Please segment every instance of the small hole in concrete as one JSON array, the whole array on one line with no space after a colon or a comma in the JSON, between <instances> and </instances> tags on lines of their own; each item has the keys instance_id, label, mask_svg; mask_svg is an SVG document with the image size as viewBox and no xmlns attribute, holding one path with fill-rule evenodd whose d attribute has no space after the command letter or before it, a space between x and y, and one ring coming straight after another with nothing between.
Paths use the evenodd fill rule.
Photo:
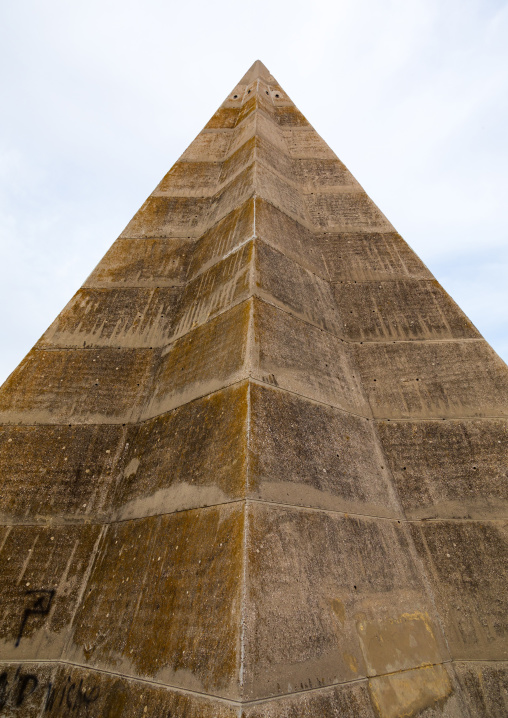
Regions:
<instances>
[{"instance_id":1,"label":"small hole in concrete","mask_svg":"<svg viewBox=\"0 0 508 718\"><path fill-rule=\"evenodd\" d=\"M267 91L265 91L268 96L269 94L269 92Z\"/></svg>"},{"instance_id":2,"label":"small hole in concrete","mask_svg":"<svg viewBox=\"0 0 508 718\"><path fill-rule=\"evenodd\" d=\"M355 586L354 584L354 590L358 589L357 588L356 584Z\"/></svg>"},{"instance_id":3,"label":"small hole in concrete","mask_svg":"<svg viewBox=\"0 0 508 718\"><path fill-rule=\"evenodd\" d=\"M237 99L238 97L238 95L234 95L234 99Z\"/></svg>"},{"instance_id":4,"label":"small hole in concrete","mask_svg":"<svg viewBox=\"0 0 508 718\"><path fill-rule=\"evenodd\" d=\"M252 93L251 92L251 90L248 90L248 94Z\"/></svg>"},{"instance_id":5,"label":"small hole in concrete","mask_svg":"<svg viewBox=\"0 0 508 718\"><path fill-rule=\"evenodd\" d=\"M274 97L279 98L279 94L278 93L274 95L276 96Z\"/></svg>"}]
</instances>

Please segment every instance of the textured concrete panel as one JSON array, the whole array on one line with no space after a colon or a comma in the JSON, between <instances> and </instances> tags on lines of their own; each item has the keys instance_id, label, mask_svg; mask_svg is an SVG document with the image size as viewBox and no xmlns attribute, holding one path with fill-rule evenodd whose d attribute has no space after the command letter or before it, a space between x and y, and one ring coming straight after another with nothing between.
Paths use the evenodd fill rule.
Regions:
<instances>
[{"instance_id":1,"label":"textured concrete panel","mask_svg":"<svg viewBox=\"0 0 508 718\"><path fill-rule=\"evenodd\" d=\"M247 534L248 548L245 650L245 698L252 698L297 691L378 674L435 663L446 658L446 651L441 640L431 601L425 592L404 527L396 521L348 517L333 513L253 503L249 507ZM371 641L361 636L382 631L383 641Z\"/></svg>"},{"instance_id":2,"label":"textured concrete panel","mask_svg":"<svg viewBox=\"0 0 508 718\"><path fill-rule=\"evenodd\" d=\"M310 127L298 129L296 128L282 130L291 156L297 158L307 158L336 159L336 156L316 131Z\"/></svg>"},{"instance_id":3,"label":"textured concrete panel","mask_svg":"<svg viewBox=\"0 0 508 718\"><path fill-rule=\"evenodd\" d=\"M0 614L0 653L4 660L28 659L37 658L52 659L60 656L69 632L69 628L84 589L98 539L102 531L100 526L83 525L77 526L25 526L8 527L0 529L0 563L2 567L2 606Z\"/></svg>"},{"instance_id":4,"label":"textured concrete panel","mask_svg":"<svg viewBox=\"0 0 508 718\"><path fill-rule=\"evenodd\" d=\"M294 259L301 265L323 277L328 277L322 254L315 245L314 236L312 232L301 224L279 210L270 203L256 198L256 236L266 241L290 258Z\"/></svg>"},{"instance_id":5,"label":"textured concrete panel","mask_svg":"<svg viewBox=\"0 0 508 718\"><path fill-rule=\"evenodd\" d=\"M133 238L157 238L161 237L174 238L185 238L198 237L207 228L206 221L210 215L212 203L212 198L150 196L125 228L120 237L128 239Z\"/></svg>"},{"instance_id":6,"label":"textured concrete panel","mask_svg":"<svg viewBox=\"0 0 508 718\"><path fill-rule=\"evenodd\" d=\"M0 710L4 716L23 716L23 718L39 718L46 707L47 695L51 690L56 669L55 665L51 663L42 665L35 663L25 662L21 663L4 663L0 665Z\"/></svg>"},{"instance_id":7,"label":"textured concrete panel","mask_svg":"<svg viewBox=\"0 0 508 718\"><path fill-rule=\"evenodd\" d=\"M256 295L279 306L294 315L326 330L334 334L341 335L341 324L334 306L333 295L328 283L296 262L258 239L256 243L256 265L255 288Z\"/></svg>"},{"instance_id":8,"label":"textured concrete panel","mask_svg":"<svg viewBox=\"0 0 508 718\"><path fill-rule=\"evenodd\" d=\"M240 709L219 699L208 699L198 694L186 693L151 684L101 672L68 665L27 663L6 665L0 677L0 699L0 706L6 716L19 716L25 718L38 718L42 715L51 718L137 718L144 716L169 718L174 715L183 718L238 718Z\"/></svg>"},{"instance_id":9,"label":"textured concrete panel","mask_svg":"<svg viewBox=\"0 0 508 718\"><path fill-rule=\"evenodd\" d=\"M115 517L121 519L173 512L196 507L223 503L244 497L247 477L246 452L247 434L248 390L245 382L189 403L169 413L128 430L126 448L122 456L121 475L116 477L118 487L112 504L115 510Z\"/></svg>"},{"instance_id":10,"label":"textured concrete panel","mask_svg":"<svg viewBox=\"0 0 508 718\"><path fill-rule=\"evenodd\" d=\"M461 718L468 713L460 697L453 695L455 691L452 681L449 668L443 665L436 665L411 670L374 678L369 681L370 694L378 716L382 718L401 718L405 716L448 716L452 718Z\"/></svg>"},{"instance_id":11,"label":"textured concrete panel","mask_svg":"<svg viewBox=\"0 0 508 718\"><path fill-rule=\"evenodd\" d=\"M303 114L294 106L280 106L278 107L274 107L271 114L279 125L282 127L303 127L309 124Z\"/></svg>"},{"instance_id":12,"label":"textured concrete panel","mask_svg":"<svg viewBox=\"0 0 508 718\"><path fill-rule=\"evenodd\" d=\"M254 249L253 242L251 241L228 255L224 260L219 262L200 274L188 283L182 293L173 321L172 341L192 329L203 324L216 315L247 299L251 293L251 282L250 278L254 256Z\"/></svg>"},{"instance_id":13,"label":"textured concrete panel","mask_svg":"<svg viewBox=\"0 0 508 718\"><path fill-rule=\"evenodd\" d=\"M126 429L117 425L82 426L52 425L32 426L5 426L0 428L0 474L2 485L0 496L0 518L7 522L38 521L44 522L49 519L72 522L78 519L105 518L110 508L114 488L114 468L123 448Z\"/></svg>"},{"instance_id":14,"label":"textured concrete panel","mask_svg":"<svg viewBox=\"0 0 508 718\"><path fill-rule=\"evenodd\" d=\"M239 110L237 107L220 107L214 114L205 127L205 129L230 129L234 127L237 121Z\"/></svg>"},{"instance_id":15,"label":"textured concrete panel","mask_svg":"<svg viewBox=\"0 0 508 718\"><path fill-rule=\"evenodd\" d=\"M152 287L167 286L178 286L184 284L190 255L195 241L186 239L159 239L122 239L115 242L87 280L84 286L148 286Z\"/></svg>"},{"instance_id":16,"label":"textured concrete panel","mask_svg":"<svg viewBox=\"0 0 508 718\"><path fill-rule=\"evenodd\" d=\"M272 171L281 176L282 179L292 184L295 184L295 160L289 157L286 151L282 151L271 143L263 138L256 138L256 160L265 166L268 170Z\"/></svg>"},{"instance_id":17,"label":"textured concrete panel","mask_svg":"<svg viewBox=\"0 0 508 718\"><path fill-rule=\"evenodd\" d=\"M220 175L220 180L222 186L231 181L234 177L255 161L256 152L256 148L258 144L258 140L255 136L250 138L247 142L240 147L222 163Z\"/></svg>"},{"instance_id":18,"label":"textured concrete panel","mask_svg":"<svg viewBox=\"0 0 508 718\"><path fill-rule=\"evenodd\" d=\"M265 303L255 299L254 328L254 347L252 376L257 379L319 401L352 411L359 414L368 415L369 411L358 376L349 359L347 345L338 338Z\"/></svg>"},{"instance_id":19,"label":"textured concrete panel","mask_svg":"<svg viewBox=\"0 0 508 718\"><path fill-rule=\"evenodd\" d=\"M277 390L251 384L251 414L249 476L250 495L255 498L282 503L310 506L362 514L400 517L401 511L395 494L392 488L386 463L377 441L372 423L360 417Z\"/></svg>"},{"instance_id":20,"label":"textured concrete panel","mask_svg":"<svg viewBox=\"0 0 508 718\"><path fill-rule=\"evenodd\" d=\"M422 668L391 676L362 681L323 689L308 690L295 695L259 703L252 707L247 707L242 713L242 718L321 718L325 716L336 716L342 718L399 718L417 716L421 718L464 718L469 715L460 697L454 693L455 689L451 682L451 677L447 669L440 666L435 668Z\"/></svg>"},{"instance_id":21,"label":"textured concrete panel","mask_svg":"<svg viewBox=\"0 0 508 718\"><path fill-rule=\"evenodd\" d=\"M199 134L182 155L180 160L191 161L200 161L217 162L223 160L228 150L231 140L231 135L227 130L208 130Z\"/></svg>"},{"instance_id":22,"label":"textured concrete panel","mask_svg":"<svg viewBox=\"0 0 508 718\"><path fill-rule=\"evenodd\" d=\"M346 230L352 229L375 230L387 230L394 229L382 213L372 201L365 192L356 188L349 191L345 190L339 193L314 193L306 196L309 213L313 223L322 230L334 230L338 228Z\"/></svg>"},{"instance_id":23,"label":"textured concrete panel","mask_svg":"<svg viewBox=\"0 0 508 718\"><path fill-rule=\"evenodd\" d=\"M508 425L506 420L483 419L464 421L380 422L377 426L384 453L395 481L399 497L407 517L412 519L445 518L485 518L508 517L508 485L507 478L508 456Z\"/></svg>"},{"instance_id":24,"label":"textured concrete panel","mask_svg":"<svg viewBox=\"0 0 508 718\"><path fill-rule=\"evenodd\" d=\"M255 200L249 199L248 201L230 213L202 236L196 244L195 249L191 257L188 275L189 279L195 276L198 272L202 272L234 250L242 243L247 241L254 236L254 221L255 213L254 206Z\"/></svg>"},{"instance_id":25,"label":"textured concrete panel","mask_svg":"<svg viewBox=\"0 0 508 718\"><path fill-rule=\"evenodd\" d=\"M145 396L150 386L154 356L154 351L147 349L116 349L100 347L92 349L32 350L4 384L0 396L0 420L5 423L88 423L125 423L138 417Z\"/></svg>"},{"instance_id":26,"label":"textured concrete panel","mask_svg":"<svg viewBox=\"0 0 508 718\"><path fill-rule=\"evenodd\" d=\"M109 527L103 537L84 597L74 621L73 635L65 654L66 659L131 675L148 677L176 686L223 695L234 695L237 691L238 640L240 621L241 573L244 512L240 504L202 509L114 524ZM153 630L156 615L158 628Z\"/></svg>"},{"instance_id":27,"label":"textured concrete panel","mask_svg":"<svg viewBox=\"0 0 508 718\"><path fill-rule=\"evenodd\" d=\"M189 162L181 161L176 163L161 181L152 194L154 196L168 196L201 197L213 195L217 190L219 183L221 171L221 163L205 162Z\"/></svg>"},{"instance_id":28,"label":"textured concrete panel","mask_svg":"<svg viewBox=\"0 0 508 718\"><path fill-rule=\"evenodd\" d=\"M155 347L167 344L172 334L171 330L175 319L175 309L181 293L181 288L170 288L80 289L39 341L38 346L74 346Z\"/></svg>"},{"instance_id":29,"label":"textured concrete panel","mask_svg":"<svg viewBox=\"0 0 508 718\"><path fill-rule=\"evenodd\" d=\"M290 184L278 175L262 166L258 164L256 175L256 185L257 195L269 202L286 214L298 221L308 222L309 218L303 196L296 187Z\"/></svg>"},{"instance_id":30,"label":"textured concrete panel","mask_svg":"<svg viewBox=\"0 0 508 718\"><path fill-rule=\"evenodd\" d=\"M322 253L329 277L331 281L360 280L381 280L411 277L417 279L432 279L431 273L397 232L347 232L335 234L316 235L316 245Z\"/></svg>"},{"instance_id":31,"label":"textured concrete panel","mask_svg":"<svg viewBox=\"0 0 508 718\"><path fill-rule=\"evenodd\" d=\"M347 338L357 341L429 339L477 338L481 335L437 281L397 280L399 281L363 282L345 282L333 285L336 303L343 321L342 331Z\"/></svg>"},{"instance_id":32,"label":"textured concrete panel","mask_svg":"<svg viewBox=\"0 0 508 718\"><path fill-rule=\"evenodd\" d=\"M508 589L506 571L508 561L507 522L499 522L443 521L411 523L411 531L416 547L425 566L436 601L436 605L441 617L450 651L454 659L476 659L479 655L485 660L506 660L508 656L508 599Z\"/></svg>"},{"instance_id":33,"label":"textured concrete panel","mask_svg":"<svg viewBox=\"0 0 508 718\"><path fill-rule=\"evenodd\" d=\"M306 191L313 191L314 189L350 186L355 188L359 188L359 184L339 159L307 159L301 158L293 162L294 172L296 177Z\"/></svg>"},{"instance_id":34,"label":"textured concrete panel","mask_svg":"<svg viewBox=\"0 0 508 718\"><path fill-rule=\"evenodd\" d=\"M484 340L474 341L413 342L353 344L355 357L374 416L381 418L389 417L393 418L496 417L508 415L508 368Z\"/></svg>"},{"instance_id":35,"label":"textured concrete panel","mask_svg":"<svg viewBox=\"0 0 508 718\"><path fill-rule=\"evenodd\" d=\"M248 332L251 310L251 302L247 301L188 333L168 346L164 352L154 378L154 387L143 413L143 418L150 418L200 397L218 390L245 378L247 374L247 348Z\"/></svg>"},{"instance_id":36,"label":"textured concrete panel","mask_svg":"<svg viewBox=\"0 0 508 718\"><path fill-rule=\"evenodd\" d=\"M249 199L255 195L255 187L256 173L255 166L252 164L241 172L218 192L212 199L210 210L206 218L206 222L203 226L203 230L207 229L227 215Z\"/></svg>"},{"instance_id":37,"label":"textured concrete panel","mask_svg":"<svg viewBox=\"0 0 508 718\"><path fill-rule=\"evenodd\" d=\"M351 684L318 690L306 690L296 695L283 697L276 700L262 702L242 710L241 718L322 718L326 716L336 716L342 718L372 718L376 717L369 695L366 681Z\"/></svg>"},{"instance_id":38,"label":"textured concrete panel","mask_svg":"<svg viewBox=\"0 0 508 718\"><path fill-rule=\"evenodd\" d=\"M471 707L471 715L487 718L504 718L508 713L508 672L506 663L471 662L467 663L455 663L455 672Z\"/></svg>"}]
</instances>

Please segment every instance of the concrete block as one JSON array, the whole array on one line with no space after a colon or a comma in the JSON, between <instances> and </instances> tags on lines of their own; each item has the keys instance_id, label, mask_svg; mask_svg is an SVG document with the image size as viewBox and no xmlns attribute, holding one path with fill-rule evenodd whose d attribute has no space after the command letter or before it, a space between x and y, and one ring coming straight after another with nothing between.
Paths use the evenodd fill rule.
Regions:
<instances>
[{"instance_id":1,"label":"concrete block","mask_svg":"<svg viewBox=\"0 0 508 718\"><path fill-rule=\"evenodd\" d=\"M315 130L309 126L304 128L291 127L293 128L283 130L283 134L286 140L290 155L296 158L306 158L337 159L333 152Z\"/></svg>"},{"instance_id":2,"label":"concrete block","mask_svg":"<svg viewBox=\"0 0 508 718\"><path fill-rule=\"evenodd\" d=\"M81 288L37 343L40 348L64 346L69 347L99 346L126 347L159 347L167 344L172 334L176 308L181 292L180 287L142 288Z\"/></svg>"},{"instance_id":3,"label":"concrete block","mask_svg":"<svg viewBox=\"0 0 508 718\"><path fill-rule=\"evenodd\" d=\"M329 283L302 266L293 259L289 258L262 241L257 240L255 244L256 248L256 269L253 288L257 296L278 306L297 317L337 335L341 335L341 324L334 306L333 296Z\"/></svg>"},{"instance_id":4,"label":"concrete block","mask_svg":"<svg viewBox=\"0 0 508 718\"><path fill-rule=\"evenodd\" d=\"M507 514L508 500L508 488L506 480L506 468L508 464L508 426L506 420L482 419L474 420L379 422L377 427L383 450L394 480L406 516L411 519L448 518L464 518L489 519Z\"/></svg>"},{"instance_id":5,"label":"concrete block","mask_svg":"<svg viewBox=\"0 0 508 718\"><path fill-rule=\"evenodd\" d=\"M494 662L472 661L465 663L455 662L454 667L458 680L470 705L471 714L488 718L504 718L508 713L508 673L504 662Z\"/></svg>"},{"instance_id":6,"label":"concrete block","mask_svg":"<svg viewBox=\"0 0 508 718\"><path fill-rule=\"evenodd\" d=\"M508 589L506 577L506 567L508 559L508 549L506 521L440 521L410 523L411 534L424 565L442 622L452 657L457 660L474 660L481 656L483 660L506 660L508 656L508 645L506 639L508 631Z\"/></svg>"},{"instance_id":7,"label":"concrete block","mask_svg":"<svg viewBox=\"0 0 508 718\"><path fill-rule=\"evenodd\" d=\"M236 123L240 109L236 107L221 106L214 114L205 127L205 129L230 129L234 127Z\"/></svg>"},{"instance_id":8,"label":"concrete block","mask_svg":"<svg viewBox=\"0 0 508 718\"><path fill-rule=\"evenodd\" d=\"M221 171L221 162L189 161L178 161L170 170L161 181L152 194L152 196L175 196L200 197L213 195L217 190L219 183Z\"/></svg>"},{"instance_id":9,"label":"concrete block","mask_svg":"<svg viewBox=\"0 0 508 718\"><path fill-rule=\"evenodd\" d=\"M81 599L98 541L103 530L101 526L80 524L45 526L21 525L0 528L0 563L2 567L2 612L0 618L0 651L3 660L58 659L62 653L76 609Z\"/></svg>"},{"instance_id":10,"label":"concrete block","mask_svg":"<svg viewBox=\"0 0 508 718\"><path fill-rule=\"evenodd\" d=\"M216 315L249 298L251 294L251 276L254 259L254 247L253 242L249 241L220 261L188 282L182 293L172 321L173 330L170 335L172 341L185 334L192 329L203 324Z\"/></svg>"},{"instance_id":11,"label":"concrete block","mask_svg":"<svg viewBox=\"0 0 508 718\"><path fill-rule=\"evenodd\" d=\"M366 515L401 517L401 510L391 484L388 468L378 444L372 422L337 409L313 402L282 391L253 383L250 390L251 414L249 446L249 496L278 503L306 506Z\"/></svg>"},{"instance_id":12,"label":"concrete block","mask_svg":"<svg viewBox=\"0 0 508 718\"><path fill-rule=\"evenodd\" d=\"M212 198L208 197L176 197L150 196L145 202L120 235L121 239L152 238L197 238L208 228L207 221L210 215Z\"/></svg>"},{"instance_id":13,"label":"concrete block","mask_svg":"<svg viewBox=\"0 0 508 718\"><path fill-rule=\"evenodd\" d=\"M240 627L243 526L244 511L240 505L233 504L111 524L105 533L80 606L74 620L72 638L65 652L65 660L134 676L143 677L174 686L227 697L238 695L239 631ZM152 629L157 615L157 630Z\"/></svg>"},{"instance_id":14,"label":"concrete block","mask_svg":"<svg viewBox=\"0 0 508 718\"><path fill-rule=\"evenodd\" d=\"M368 415L369 411L363 392L359 377L350 361L347 345L338 338L265 303L254 299L254 339L252 365L252 376L260 381L274 385L303 396L347 410L357 414Z\"/></svg>"},{"instance_id":15,"label":"concrete block","mask_svg":"<svg viewBox=\"0 0 508 718\"><path fill-rule=\"evenodd\" d=\"M479 338L480 334L464 314L436 280L425 281L410 279L401 279L394 281L349 281L334 284L335 301L342 319L342 329L345 336L354 341L385 341L389 340Z\"/></svg>"},{"instance_id":16,"label":"concrete block","mask_svg":"<svg viewBox=\"0 0 508 718\"><path fill-rule=\"evenodd\" d=\"M128 429L125 448L115 477L116 493L110 504L114 511L114 517L119 520L173 512L193 508L220 504L244 498L247 478L248 387L244 382L189 403L168 413Z\"/></svg>"},{"instance_id":17,"label":"concrete block","mask_svg":"<svg viewBox=\"0 0 508 718\"><path fill-rule=\"evenodd\" d=\"M328 276L322 253L315 245L314 235L308 228L275 207L271 202L256 198L256 236L262 239L304 267L324 278Z\"/></svg>"},{"instance_id":18,"label":"concrete block","mask_svg":"<svg viewBox=\"0 0 508 718\"><path fill-rule=\"evenodd\" d=\"M353 350L366 393L374 415L380 418L433 418L500 417L508 415L508 368L484 340L465 341L409 342L352 344Z\"/></svg>"},{"instance_id":19,"label":"concrete block","mask_svg":"<svg viewBox=\"0 0 508 718\"><path fill-rule=\"evenodd\" d=\"M316 189L321 189L325 188L329 189L348 186L355 189L360 187L358 183L342 162L338 158L329 159L299 158L293 162L295 178L306 192L312 192Z\"/></svg>"},{"instance_id":20,"label":"concrete block","mask_svg":"<svg viewBox=\"0 0 508 718\"><path fill-rule=\"evenodd\" d=\"M159 287L166 286L181 286L185 281L188 265L194 246L194 241L186 239L159 239L127 239L117 240L112 246L87 280L84 286L92 287L137 286Z\"/></svg>"},{"instance_id":21,"label":"concrete block","mask_svg":"<svg viewBox=\"0 0 508 718\"><path fill-rule=\"evenodd\" d=\"M250 302L244 302L183 336L167 347L164 351L155 375L153 388L143 412L143 418L147 419L160 414L246 378L248 373L247 352L248 329L251 313Z\"/></svg>"},{"instance_id":22,"label":"concrete block","mask_svg":"<svg viewBox=\"0 0 508 718\"><path fill-rule=\"evenodd\" d=\"M203 272L245 242L254 237L255 229L254 221L255 215L254 205L257 200L249 199L247 201L220 220L199 239L191 256L189 265L188 278L192 279L198 272Z\"/></svg>"},{"instance_id":23,"label":"concrete block","mask_svg":"<svg viewBox=\"0 0 508 718\"><path fill-rule=\"evenodd\" d=\"M344 187L343 192L323 193L306 194L306 201L309 214L313 223L318 230L334 232L336 231L361 230L389 231L394 229L386 218L364 191L355 187L351 189Z\"/></svg>"},{"instance_id":24,"label":"concrete block","mask_svg":"<svg viewBox=\"0 0 508 718\"><path fill-rule=\"evenodd\" d=\"M400 278L429 279L433 278L429 271L398 233L391 231L376 232L370 231L354 232L329 233L322 235L316 235L315 241L323 257L331 282L353 280L361 281L370 280L392 280Z\"/></svg>"},{"instance_id":25,"label":"concrete block","mask_svg":"<svg viewBox=\"0 0 508 718\"><path fill-rule=\"evenodd\" d=\"M224 159L228 150L231 139L230 131L221 129L215 130L211 129L200 133L181 156L179 161L201 161L218 162Z\"/></svg>"},{"instance_id":26,"label":"concrete block","mask_svg":"<svg viewBox=\"0 0 508 718\"><path fill-rule=\"evenodd\" d=\"M319 687L441 662L447 655L431 600L427 594L404 527L396 521L345 516L335 513L252 502L249 506L246 532L248 553L246 585L245 663L244 680L245 700L314 689Z\"/></svg>"},{"instance_id":27,"label":"concrete block","mask_svg":"<svg viewBox=\"0 0 508 718\"><path fill-rule=\"evenodd\" d=\"M150 386L155 350L147 349L118 349L102 347L91 349L72 349L32 350L7 380L0 395L0 422L11 424L63 424L125 423L137 419Z\"/></svg>"},{"instance_id":28,"label":"concrete block","mask_svg":"<svg viewBox=\"0 0 508 718\"><path fill-rule=\"evenodd\" d=\"M6 523L20 522L41 523L57 519L69 522L88 520L104 520L109 513L115 488L115 466L123 449L126 431L122 426L102 424L97 426L73 425L4 426L0 428L0 474L2 481L2 490L0 494L0 518Z\"/></svg>"}]
</instances>

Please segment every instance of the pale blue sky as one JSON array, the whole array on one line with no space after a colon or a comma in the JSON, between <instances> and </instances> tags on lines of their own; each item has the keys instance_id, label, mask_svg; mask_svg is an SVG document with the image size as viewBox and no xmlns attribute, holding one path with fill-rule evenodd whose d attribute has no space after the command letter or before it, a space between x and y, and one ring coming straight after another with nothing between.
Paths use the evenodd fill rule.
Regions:
<instances>
[{"instance_id":1,"label":"pale blue sky","mask_svg":"<svg viewBox=\"0 0 508 718\"><path fill-rule=\"evenodd\" d=\"M90 0L85 4L58 0L17 0L0 10L0 54L2 110L0 114L0 254L1 258L0 383L6 378L70 298L151 191L255 59L261 59L374 200L499 353L508 360L508 140L508 3L482 0L375 0L247 3Z\"/></svg>"}]
</instances>

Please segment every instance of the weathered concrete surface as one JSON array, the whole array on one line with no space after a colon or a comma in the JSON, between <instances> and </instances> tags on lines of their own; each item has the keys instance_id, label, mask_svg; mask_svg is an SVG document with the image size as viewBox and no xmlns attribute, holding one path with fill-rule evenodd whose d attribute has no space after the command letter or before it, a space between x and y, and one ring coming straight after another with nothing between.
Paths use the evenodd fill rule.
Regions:
<instances>
[{"instance_id":1,"label":"weathered concrete surface","mask_svg":"<svg viewBox=\"0 0 508 718\"><path fill-rule=\"evenodd\" d=\"M446 633L448 643L453 658L475 660L480 654L484 660L506 660L508 656L508 594L506 590L506 569L508 558L507 521L464 521L458 522L442 520L411 524L411 534L426 570Z\"/></svg>"},{"instance_id":2,"label":"weathered concrete surface","mask_svg":"<svg viewBox=\"0 0 508 718\"><path fill-rule=\"evenodd\" d=\"M87 280L84 286L91 287L103 287L112 288L117 286L134 287L146 286L150 287L179 286L183 284L185 280L189 260L194 247L194 240L184 239L172 239L159 238L155 239L119 239L112 246Z\"/></svg>"},{"instance_id":3,"label":"weathered concrete surface","mask_svg":"<svg viewBox=\"0 0 508 718\"><path fill-rule=\"evenodd\" d=\"M377 424L378 433L406 516L411 519L448 518L484 518L507 517L508 491L508 423L501 419L472 420L381 422Z\"/></svg>"},{"instance_id":4,"label":"weathered concrete surface","mask_svg":"<svg viewBox=\"0 0 508 718\"><path fill-rule=\"evenodd\" d=\"M2 522L7 524L15 522L44 523L56 519L72 522L94 519L103 520L109 515L116 484L115 469L124 448L126 429L117 425L46 425L31 426L0 426L0 475L2 479L2 489L0 493L0 515Z\"/></svg>"},{"instance_id":5,"label":"weathered concrete surface","mask_svg":"<svg viewBox=\"0 0 508 718\"><path fill-rule=\"evenodd\" d=\"M172 288L80 289L39 341L38 347L55 346L73 347L96 346L133 347L152 347L165 346L172 334L176 305L180 295L180 289Z\"/></svg>"},{"instance_id":6,"label":"weathered concrete surface","mask_svg":"<svg viewBox=\"0 0 508 718\"><path fill-rule=\"evenodd\" d=\"M253 503L248 510L247 521L248 567L247 578L245 652L246 658L245 697L250 698L289 693L352 680L367 676L380 675L443 661L446 651L431 599L427 594L404 526L396 521L357 517L351 518L327 512Z\"/></svg>"},{"instance_id":7,"label":"weathered concrete surface","mask_svg":"<svg viewBox=\"0 0 508 718\"><path fill-rule=\"evenodd\" d=\"M200 695L172 690L160 685L126 679L122 676L65 665L27 663L19 664L12 663L3 666L0 678L0 708L6 716L22 715L31 718L37 718L42 715L51 718L120 718L140 718L146 716L175 716L189 718L240 718L240 708L234 704Z\"/></svg>"},{"instance_id":8,"label":"weathered concrete surface","mask_svg":"<svg viewBox=\"0 0 508 718\"><path fill-rule=\"evenodd\" d=\"M251 417L249 475L249 496L267 501L320 508L359 514L398 517L401 513L397 497L391 483L387 465L378 443L373 423L347 412L276 389L252 383L250 392Z\"/></svg>"},{"instance_id":9,"label":"weathered concrete surface","mask_svg":"<svg viewBox=\"0 0 508 718\"><path fill-rule=\"evenodd\" d=\"M61 349L43 350L33 349L6 381L0 394L0 421L5 423L46 424L77 423L123 423L138 419L144 398L149 390L154 361L154 351L150 349L122 349L101 347L86 349Z\"/></svg>"},{"instance_id":10,"label":"weathered concrete surface","mask_svg":"<svg viewBox=\"0 0 508 718\"><path fill-rule=\"evenodd\" d=\"M115 473L116 491L111 503L117 519L132 518L224 503L244 498L247 479L248 383L243 382L191 402L159 417L129 428L122 456Z\"/></svg>"},{"instance_id":11,"label":"weathered concrete surface","mask_svg":"<svg viewBox=\"0 0 508 718\"><path fill-rule=\"evenodd\" d=\"M0 616L0 654L3 659L48 659L59 658L64 647L75 612L82 598L97 543L103 531L101 526L81 524L73 526L9 526L2 528L1 539L0 564L2 568L2 612Z\"/></svg>"},{"instance_id":12,"label":"weathered concrete surface","mask_svg":"<svg viewBox=\"0 0 508 718\"><path fill-rule=\"evenodd\" d=\"M202 132L154 190L85 283L0 391L0 713L10 716L235 718L467 718L506 715L506 570L508 370L291 101L259 60L236 86Z\"/></svg>"},{"instance_id":13,"label":"weathered concrete surface","mask_svg":"<svg viewBox=\"0 0 508 718\"><path fill-rule=\"evenodd\" d=\"M441 418L496 417L508 416L508 372L505 364L484 340L466 341L370 343L356 344L354 352L361 376L374 416L381 418Z\"/></svg>"},{"instance_id":14,"label":"weathered concrete surface","mask_svg":"<svg viewBox=\"0 0 508 718\"><path fill-rule=\"evenodd\" d=\"M479 333L463 313L435 280L429 281L406 280L393 281L343 282L334 285L335 300L343 321L342 331L347 338L354 341L385 341L389 340L479 338Z\"/></svg>"},{"instance_id":15,"label":"weathered concrete surface","mask_svg":"<svg viewBox=\"0 0 508 718\"><path fill-rule=\"evenodd\" d=\"M72 638L64 652L65 659L125 674L146 677L174 686L181 686L195 691L236 697L241 603L241 556L243 541L243 507L237 503L229 505L121 522L110 527L104 533L83 599L74 620Z\"/></svg>"},{"instance_id":16,"label":"weathered concrete surface","mask_svg":"<svg viewBox=\"0 0 508 718\"><path fill-rule=\"evenodd\" d=\"M422 262L406 243L399 234L393 231L375 232L342 232L338 234L330 233L323 235L316 235L316 244L322 253L331 282L354 280L394 280L399 278L432 279L432 275Z\"/></svg>"}]
</instances>

